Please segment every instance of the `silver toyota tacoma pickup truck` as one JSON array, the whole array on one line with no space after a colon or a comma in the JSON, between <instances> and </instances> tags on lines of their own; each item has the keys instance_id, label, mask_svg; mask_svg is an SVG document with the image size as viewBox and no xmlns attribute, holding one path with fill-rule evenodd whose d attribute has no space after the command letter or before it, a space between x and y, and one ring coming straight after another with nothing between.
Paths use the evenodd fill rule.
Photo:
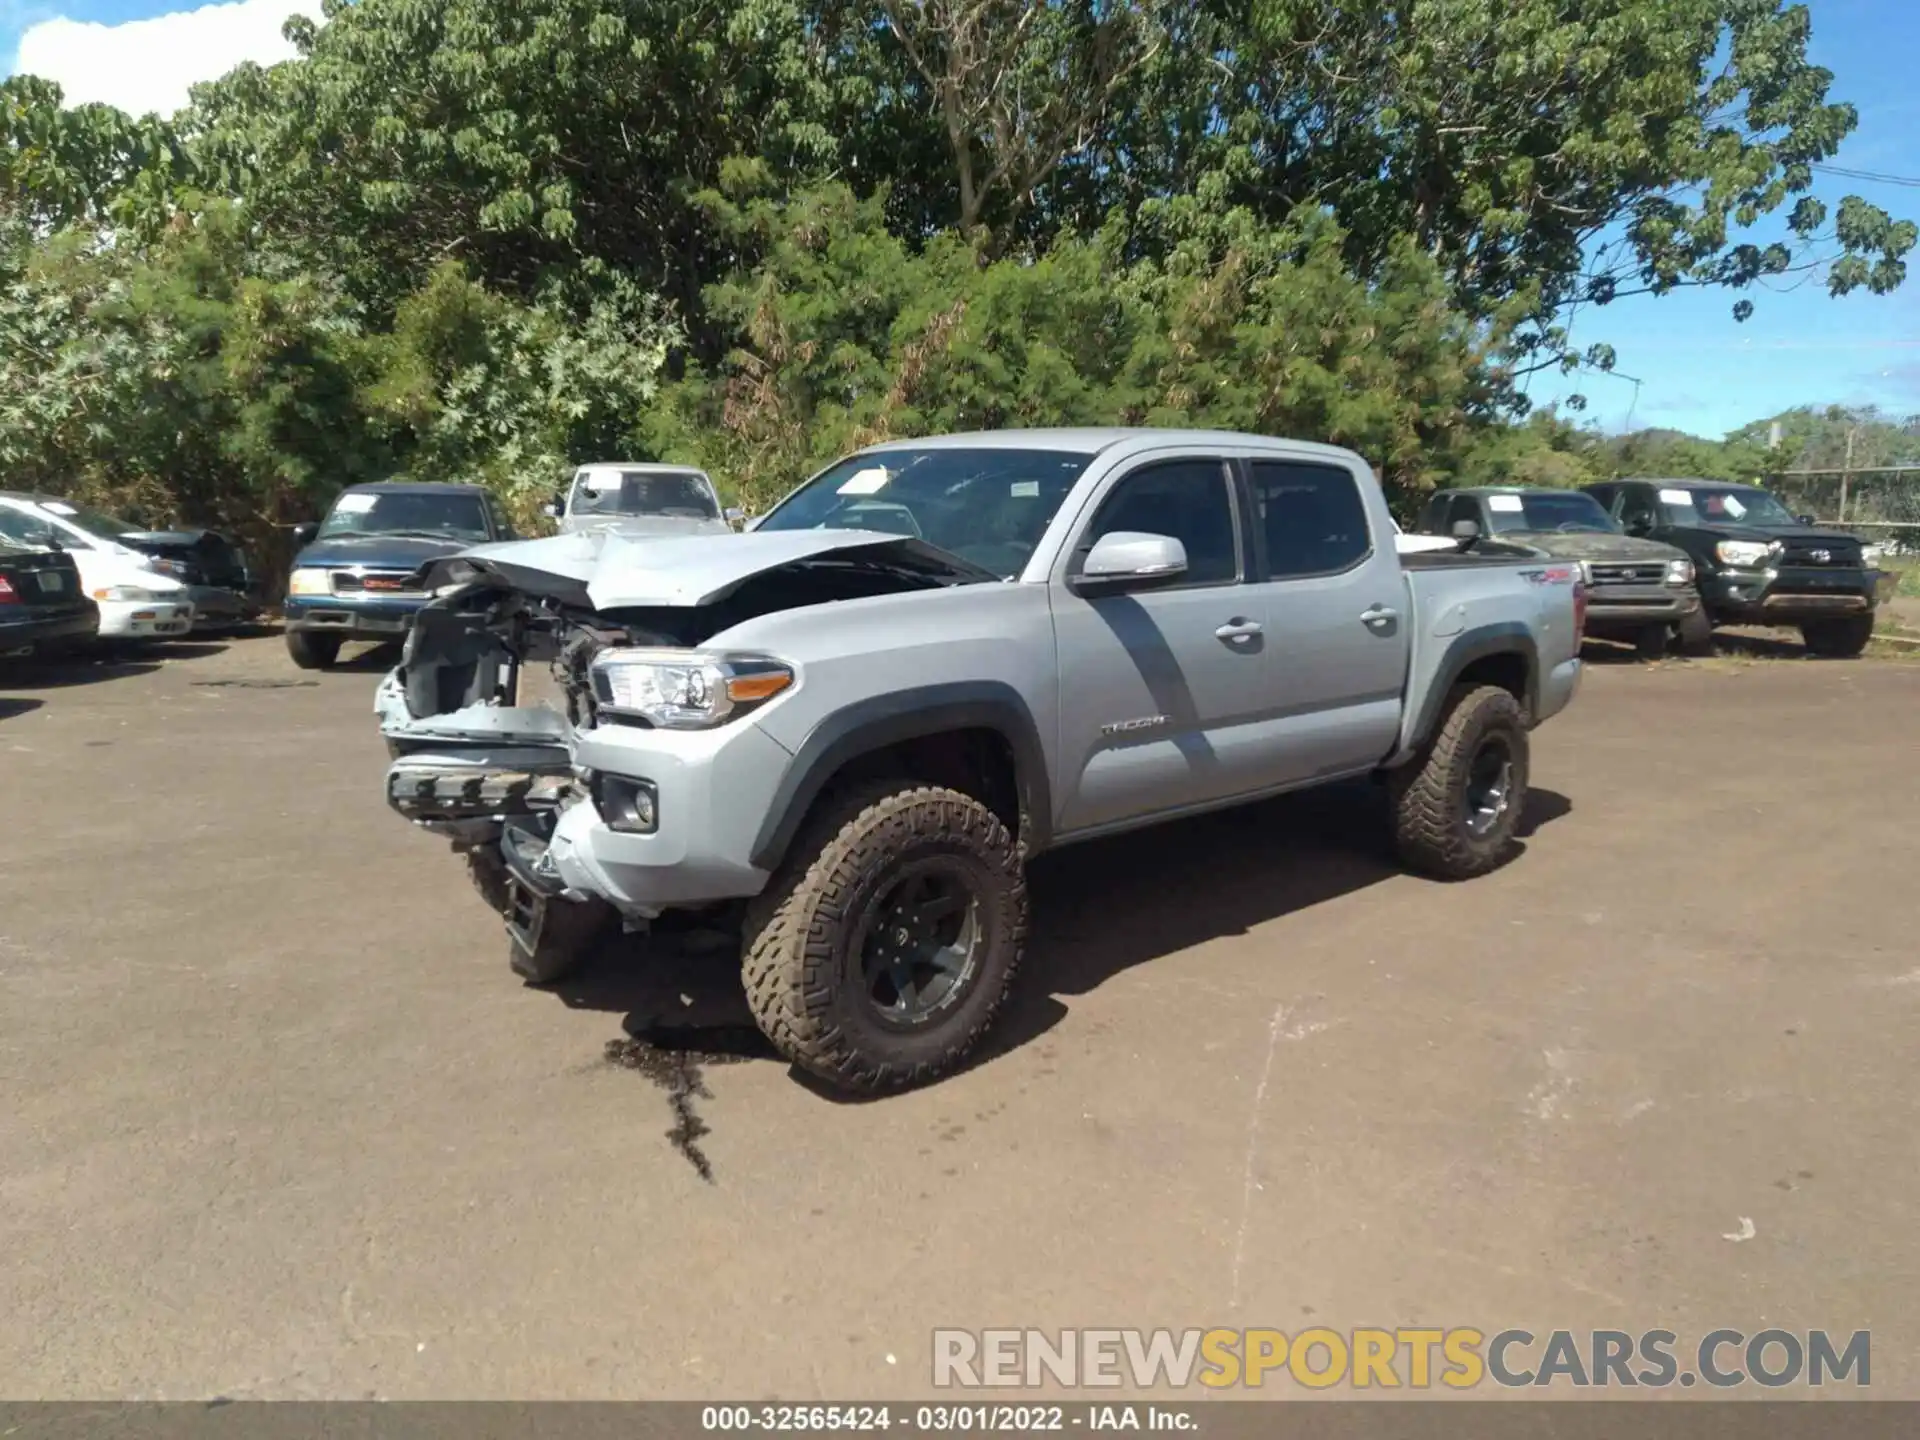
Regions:
<instances>
[{"instance_id":1,"label":"silver toyota tacoma pickup truck","mask_svg":"<svg viewBox=\"0 0 1920 1440\"><path fill-rule=\"evenodd\" d=\"M796 1065L844 1088L881 1092L933 1079L961 1062L992 1022L1014 980L1028 926L1024 863L1042 850L1347 777L1376 776L1388 786L1396 848L1410 867L1443 879L1475 877L1505 860L1527 796L1530 730L1565 707L1579 686L1583 594L1578 567L1486 541L1469 553L1400 554L1381 487L1359 455L1326 446L1227 433L1112 429L985 433L886 443L842 460L800 485L744 536L664 538L587 534L484 545L427 565L416 583L433 590L375 704L391 756L386 793L395 810L465 851L480 891L504 913L515 970L536 984L554 981L606 935L692 909L739 927L746 996L765 1035Z\"/></svg>"}]
</instances>

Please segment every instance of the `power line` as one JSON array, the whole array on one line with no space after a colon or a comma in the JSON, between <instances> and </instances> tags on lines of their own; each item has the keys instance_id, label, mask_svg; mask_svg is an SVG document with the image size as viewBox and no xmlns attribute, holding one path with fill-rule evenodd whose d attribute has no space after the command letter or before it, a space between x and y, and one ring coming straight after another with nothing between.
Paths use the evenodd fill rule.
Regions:
<instances>
[{"instance_id":1,"label":"power line","mask_svg":"<svg viewBox=\"0 0 1920 1440\"><path fill-rule=\"evenodd\" d=\"M1816 162L1810 167L1817 171L1863 181L1914 188L1920 188L1920 177L1907 177Z\"/></svg>"}]
</instances>

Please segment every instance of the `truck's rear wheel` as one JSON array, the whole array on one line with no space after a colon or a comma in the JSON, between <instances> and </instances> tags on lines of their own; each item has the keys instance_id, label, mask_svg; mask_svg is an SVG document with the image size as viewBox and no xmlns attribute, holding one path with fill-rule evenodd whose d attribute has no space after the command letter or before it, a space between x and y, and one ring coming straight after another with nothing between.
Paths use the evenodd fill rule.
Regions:
<instances>
[{"instance_id":1,"label":"truck's rear wheel","mask_svg":"<svg viewBox=\"0 0 1920 1440\"><path fill-rule=\"evenodd\" d=\"M1528 793L1529 739L1521 707L1511 694L1499 688L1461 686L1449 696L1449 707L1436 736L1423 754L1394 776L1393 811L1396 848L1408 868L1446 880L1471 878L1492 871L1508 858Z\"/></svg>"},{"instance_id":2,"label":"truck's rear wheel","mask_svg":"<svg viewBox=\"0 0 1920 1440\"><path fill-rule=\"evenodd\" d=\"M1806 648L1814 655L1829 658L1855 658L1863 652L1873 633L1875 616L1870 614L1804 623L1800 628Z\"/></svg>"},{"instance_id":3,"label":"truck's rear wheel","mask_svg":"<svg viewBox=\"0 0 1920 1440\"><path fill-rule=\"evenodd\" d=\"M340 636L289 630L285 636L288 651L296 666L304 670L328 669L336 663L343 641Z\"/></svg>"},{"instance_id":4,"label":"truck's rear wheel","mask_svg":"<svg viewBox=\"0 0 1920 1440\"><path fill-rule=\"evenodd\" d=\"M978 800L952 790L901 780L862 785L829 802L794 847L784 868L748 909L743 942L743 979L748 1002L763 1033L790 1062L842 1089L878 1094L929 1081L953 1069L977 1045L999 1011L1017 970L1027 927L1027 890L1015 840L1005 824Z\"/></svg>"}]
</instances>

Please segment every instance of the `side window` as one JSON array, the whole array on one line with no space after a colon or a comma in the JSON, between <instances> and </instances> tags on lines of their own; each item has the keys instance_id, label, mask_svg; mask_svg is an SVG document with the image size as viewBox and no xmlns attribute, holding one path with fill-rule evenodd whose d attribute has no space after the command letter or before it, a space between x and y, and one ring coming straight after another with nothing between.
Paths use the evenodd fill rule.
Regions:
<instances>
[{"instance_id":1,"label":"side window","mask_svg":"<svg viewBox=\"0 0 1920 1440\"><path fill-rule=\"evenodd\" d=\"M17 543L45 548L58 533L44 517L0 503L0 535Z\"/></svg>"},{"instance_id":2,"label":"side window","mask_svg":"<svg viewBox=\"0 0 1920 1440\"><path fill-rule=\"evenodd\" d=\"M1449 504L1449 497L1443 494L1435 496L1429 503L1421 528L1427 534L1444 534L1447 528L1447 511Z\"/></svg>"},{"instance_id":3,"label":"side window","mask_svg":"<svg viewBox=\"0 0 1920 1440\"><path fill-rule=\"evenodd\" d=\"M1107 534L1130 531L1170 536L1181 541L1187 552L1188 573L1182 583L1189 585L1229 584L1239 580L1240 570L1232 493L1225 464L1217 460L1195 459L1154 464L1125 476L1107 496L1081 545L1088 546Z\"/></svg>"},{"instance_id":4,"label":"side window","mask_svg":"<svg viewBox=\"0 0 1920 1440\"><path fill-rule=\"evenodd\" d=\"M1471 521L1485 529L1479 510L1478 502L1472 496L1458 495L1453 498L1443 532L1451 534L1453 525L1461 521Z\"/></svg>"},{"instance_id":5,"label":"side window","mask_svg":"<svg viewBox=\"0 0 1920 1440\"><path fill-rule=\"evenodd\" d=\"M1616 514L1624 526L1642 524L1651 529L1657 522L1651 492L1643 487L1631 486L1622 488Z\"/></svg>"},{"instance_id":6,"label":"side window","mask_svg":"<svg viewBox=\"0 0 1920 1440\"><path fill-rule=\"evenodd\" d=\"M1615 512L1616 487L1610 484L1599 484L1585 487L1585 492L1591 495L1600 506L1611 514Z\"/></svg>"},{"instance_id":7,"label":"side window","mask_svg":"<svg viewBox=\"0 0 1920 1440\"><path fill-rule=\"evenodd\" d=\"M1364 503L1353 474L1345 468L1316 463L1256 460L1250 465L1252 484L1266 546L1268 573L1273 580L1334 573L1353 567L1371 552L1372 542Z\"/></svg>"}]
</instances>

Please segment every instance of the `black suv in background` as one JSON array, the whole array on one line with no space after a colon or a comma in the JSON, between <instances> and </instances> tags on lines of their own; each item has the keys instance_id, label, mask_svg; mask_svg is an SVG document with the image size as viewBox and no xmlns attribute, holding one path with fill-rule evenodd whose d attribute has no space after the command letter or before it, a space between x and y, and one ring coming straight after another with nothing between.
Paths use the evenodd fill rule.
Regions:
<instances>
[{"instance_id":1,"label":"black suv in background","mask_svg":"<svg viewBox=\"0 0 1920 1440\"><path fill-rule=\"evenodd\" d=\"M1628 479L1583 487L1632 535L1659 540L1683 549L1693 561L1703 602L1715 625L1797 626L1809 651L1821 656L1850 657L1860 654L1873 633L1879 576L1864 563L1861 540L1843 532L1820 528L1808 517L1795 517L1775 495L1757 486L1688 479Z\"/></svg>"}]
</instances>

